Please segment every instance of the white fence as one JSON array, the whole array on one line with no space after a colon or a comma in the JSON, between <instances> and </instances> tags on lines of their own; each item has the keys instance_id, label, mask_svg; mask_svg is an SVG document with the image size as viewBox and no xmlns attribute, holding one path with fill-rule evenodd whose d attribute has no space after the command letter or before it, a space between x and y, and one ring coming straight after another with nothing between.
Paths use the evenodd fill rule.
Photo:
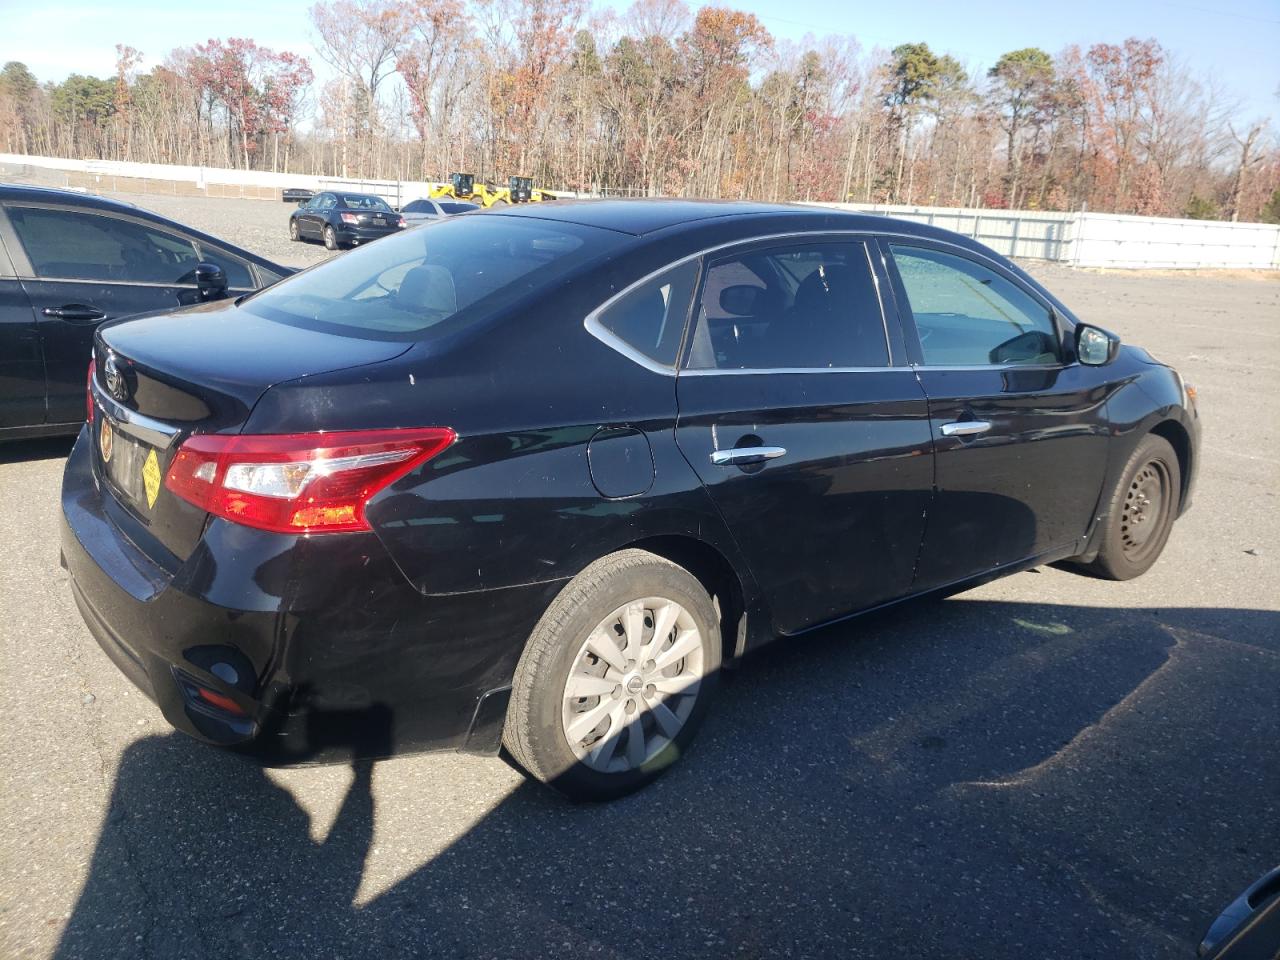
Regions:
<instances>
[{"instance_id":1,"label":"white fence","mask_svg":"<svg viewBox=\"0 0 1280 960\"><path fill-rule=\"evenodd\" d=\"M1055 261L1074 266L1136 268L1217 268L1280 269L1280 225L1140 217L1100 213L1074 213L832 203L815 205L885 215L930 224L969 236L1008 256ZM69 185L111 190L278 199L283 188L348 189L377 193L396 206L427 194L433 184L419 181L372 181L230 169L38 157L0 153L0 166L37 167L66 171ZM556 189L556 195L570 197L576 194Z\"/></svg>"},{"instance_id":2,"label":"white fence","mask_svg":"<svg viewBox=\"0 0 1280 960\"><path fill-rule=\"evenodd\" d=\"M1055 213L1051 212L832 203L815 205L883 215L934 225L971 237L1006 256L1057 261L1074 266L1129 268L1215 268L1280 269L1280 225L1143 217L1101 213Z\"/></svg>"}]
</instances>

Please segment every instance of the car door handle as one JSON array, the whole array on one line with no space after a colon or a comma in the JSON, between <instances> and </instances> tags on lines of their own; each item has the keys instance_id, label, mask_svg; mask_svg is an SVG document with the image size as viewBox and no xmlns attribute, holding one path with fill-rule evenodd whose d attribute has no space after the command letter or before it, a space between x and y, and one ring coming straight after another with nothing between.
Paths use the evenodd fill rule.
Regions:
<instances>
[{"instance_id":1,"label":"car door handle","mask_svg":"<svg viewBox=\"0 0 1280 960\"><path fill-rule=\"evenodd\" d=\"M95 321L103 319L107 315L103 311L91 306L82 304L67 304L57 308L49 307L44 308L42 312L44 316L72 321Z\"/></svg>"},{"instance_id":2,"label":"car door handle","mask_svg":"<svg viewBox=\"0 0 1280 960\"><path fill-rule=\"evenodd\" d=\"M713 451L710 456L711 462L716 466L731 465L744 465L764 462L784 456L787 452L784 447L756 446Z\"/></svg>"},{"instance_id":3,"label":"car door handle","mask_svg":"<svg viewBox=\"0 0 1280 960\"><path fill-rule=\"evenodd\" d=\"M943 436L970 436L984 433L991 429L991 423L987 421L976 421L960 421L943 424L940 429Z\"/></svg>"}]
</instances>

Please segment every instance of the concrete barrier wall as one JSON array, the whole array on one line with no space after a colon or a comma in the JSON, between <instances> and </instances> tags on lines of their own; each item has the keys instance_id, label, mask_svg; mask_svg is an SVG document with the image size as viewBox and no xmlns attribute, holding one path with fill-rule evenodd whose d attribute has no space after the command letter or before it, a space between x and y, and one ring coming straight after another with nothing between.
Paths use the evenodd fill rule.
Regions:
<instances>
[{"instance_id":1,"label":"concrete barrier wall","mask_svg":"<svg viewBox=\"0 0 1280 960\"><path fill-rule=\"evenodd\" d=\"M935 225L978 240L1002 255L1062 262L1075 266L1094 267L1184 269L1205 268L1280 269L1280 225L1144 217L1088 212L1074 213L833 203L816 205L887 216Z\"/></svg>"},{"instance_id":2,"label":"concrete barrier wall","mask_svg":"<svg viewBox=\"0 0 1280 960\"><path fill-rule=\"evenodd\" d=\"M870 213L935 225L976 239L1003 255L1060 262L1075 266L1133 268L1213 268L1280 269L1280 226L1273 225L1140 217L1100 213L1072 213L840 203L809 204ZM318 190L346 189L377 193L396 207L428 193L434 184L420 181L374 181L245 170L0 154L0 164L64 171L68 186L128 193L227 197L280 201L282 188L291 187ZM579 196L573 192L554 190L561 197Z\"/></svg>"}]
</instances>

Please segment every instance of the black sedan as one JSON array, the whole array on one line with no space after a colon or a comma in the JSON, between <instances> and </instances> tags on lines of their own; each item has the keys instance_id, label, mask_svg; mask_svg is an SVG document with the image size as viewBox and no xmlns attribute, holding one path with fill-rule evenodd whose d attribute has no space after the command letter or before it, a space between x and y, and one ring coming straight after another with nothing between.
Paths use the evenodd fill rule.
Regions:
<instances>
[{"instance_id":1,"label":"black sedan","mask_svg":"<svg viewBox=\"0 0 1280 960\"><path fill-rule=\"evenodd\" d=\"M95 328L105 320L251 292L295 271L138 207L108 199L70 191L0 184L0 440L78 432L84 421L84 368L90 356Z\"/></svg>"},{"instance_id":2,"label":"black sedan","mask_svg":"<svg viewBox=\"0 0 1280 960\"><path fill-rule=\"evenodd\" d=\"M416 749L507 750L531 774L573 797L614 797L647 783L684 753L712 699L721 666L760 645L915 596L951 591L1047 562L1069 560L1103 578L1130 579L1152 566L1191 496L1200 436L1194 393L1171 368L1084 321L1008 260L951 232L887 219L788 206L676 201L610 201L527 207L445 219L313 269L254 296L102 328L88 385L90 417L65 466L62 548L77 603L101 646L183 732L283 762Z\"/></svg>"},{"instance_id":3,"label":"black sedan","mask_svg":"<svg viewBox=\"0 0 1280 960\"><path fill-rule=\"evenodd\" d=\"M362 244L397 232L405 226L405 220L378 195L343 192L324 192L299 205L290 215L289 230L290 238L295 241L311 239L322 240L327 249L332 250Z\"/></svg>"}]
</instances>

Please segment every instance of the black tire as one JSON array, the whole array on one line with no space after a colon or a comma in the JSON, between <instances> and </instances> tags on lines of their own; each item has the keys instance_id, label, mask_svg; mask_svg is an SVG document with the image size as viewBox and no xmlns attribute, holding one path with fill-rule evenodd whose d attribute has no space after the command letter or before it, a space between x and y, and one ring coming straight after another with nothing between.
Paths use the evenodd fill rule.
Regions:
<instances>
[{"instance_id":1,"label":"black tire","mask_svg":"<svg viewBox=\"0 0 1280 960\"><path fill-rule=\"evenodd\" d=\"M331 251L335 251L339 249L339 245L337 241L335 231L331 225L325 225L323 232L323 236L324 246Z\"/></svg>"},{"instance_id":2,"label":"black tire","mask_svg":"<svg viewBox=\"0 0 1280 960\"><path fill-rule=\"evenodd\" d=\"M716 688L721 660L719 617L711 598L698 580L681 567L647 551L628 549L612 554L592 564L569 582L544 613L529 639L516 670L503 741L512 758L532 776L574 800L606 800L629 794L653 781L685 753L703 719ZM565 686L588 638L611 613L634 600L652 597L669 599L689 613L701 635L702 679L687 717L675 736L638 768L607 772L593 768L576 755L566 733ZM621 735L611 723L607 734L599 737ZM645 626L652 638L652 623L646 614ZM605 696L594 698L603 705Z\"/></svg>"},{"instance_id":3,"label":"black tire","mask_svg":"<svg viewBox=\"0 0 1280 960\"><path fill-rule=\"evenodd\" d=\"M1098 554L1084 569L1098 576L1115 580L1128 580L1144 574L1156 561L1162 552L1179 511L1181 484L1180 466L1175 451L1164 438L1148 434L1137 446L1126 465L1121 480L1105 505L1104 519L1100 521Z\"/></svg>"},{"instance_id":4,"label":"black tire","mask_svg":"<svg viewBox=\"0 0 1280 960\"><path fill-rule=\"evenodd\" d=\"M290 239L295 242L300 242L302 238L296 219L291 219L289 229Z\"/></svg>"}]
</instances>

